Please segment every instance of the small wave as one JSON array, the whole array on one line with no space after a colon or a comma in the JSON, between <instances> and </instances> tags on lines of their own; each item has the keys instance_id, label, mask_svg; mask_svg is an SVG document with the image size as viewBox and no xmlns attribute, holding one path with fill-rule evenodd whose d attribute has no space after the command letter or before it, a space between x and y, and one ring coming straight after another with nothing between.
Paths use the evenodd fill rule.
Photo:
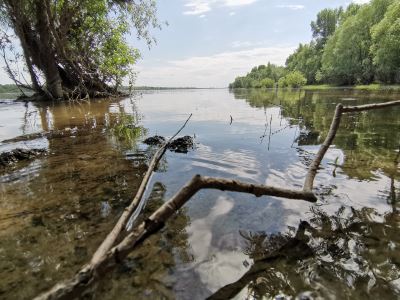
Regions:
<instances>
[{"instance_id":1,"label":"small wave","mask_svg":"<svg viewBox=\"0 0 400 300\"><path fill-rule=\"evenodd\" d=\"M209 147L200 144L195 155L192 159L192 166L203 168L210 170L220 172L230 176L240 177L246 179L256 180L261 176L261 171L258 170L259 166L256 156L256 154L251 151L242 149L235 150L226 150L219 153L214 151Z\"/></svg>"}]
</instances>

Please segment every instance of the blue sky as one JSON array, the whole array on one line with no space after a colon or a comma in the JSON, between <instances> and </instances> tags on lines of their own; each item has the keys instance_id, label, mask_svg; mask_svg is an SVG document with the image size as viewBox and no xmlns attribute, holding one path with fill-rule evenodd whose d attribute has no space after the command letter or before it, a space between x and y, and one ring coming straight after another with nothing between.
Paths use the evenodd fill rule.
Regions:
<instances>
[{"instance_id":1,"label":"blue sky","mask_svg":"<svg viewBox=\"0 0 400 300\"><path fill-rule=\"evenodd\" d=\"M137 85L164 86L225 87L236 77L249 71L254 65L265 64L269 61L278 64L283 65L287 56L301 43L309 42L311 38L310 23L323 8L345 6L349 4L350 0L207 0L158 0L158 15L160 20L169 22L169 26L164 26L162 30L153 32L159 43L149 50L140 42L133 40L129 41L141 50L143 58L138 64ZM353 2L364 3L368 1L360 0Z\"/></svg>"},{"instance_id":2,"label":"blue sky","mask_svg":"<svg viewBox=\"0 0 400 300\"><path fill-rule=\"evenodd\" d=\"M165 21L170 24L161 30L154 30L153 34L158 42L149 50L142 41L137 41L132 34L128 42L142 52L142 58L136 66L137 74L136 85L176 87L226 87L236 76L245 74L255 65L265 64L269 61L276 64L283 65L288 55L295 50L299 43L309 42L311 38L310 23L323 8L332 7L347 6L352 0L158 0L158 17L161 22ZM4 71L0 75L0 83L11 83ZM358 3L365 3L369 0L353 0Z\"/></svg>"}]
</instances>

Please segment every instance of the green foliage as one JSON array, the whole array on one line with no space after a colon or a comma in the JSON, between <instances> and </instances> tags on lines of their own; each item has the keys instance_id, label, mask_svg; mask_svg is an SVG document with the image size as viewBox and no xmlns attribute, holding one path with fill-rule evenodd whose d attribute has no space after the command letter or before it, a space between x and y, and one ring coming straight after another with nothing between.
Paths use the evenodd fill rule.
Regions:
<instances>
[{"instance_id":1,"label":"green foliage","mask_svg":"<svg viewBox=\"0 0 400 300\"><path fill-rule=\"evenodd\" d=\"M261 87L266 88L274 88L275 86L275 81L273 79L269 78L265 78L260 81L261 85Z\"/></svg>"},{"instance_id":2,"label":"green foliage","mask_svg":"<svg viewBox=\"0 0 400 300\"><path fill-rule=\"evenodd\" d=\"M373 55L373 62L376 69L377 76L380 81L391 83L400 82L400 2L397 1L390 5L384 17L380 22L373 26L371 30L372 40L371 52Z\"/></svg>"},{"instance_id":3,"label":"green foliage","mask_svg":"<svg viewBox=\"0 0 400 300\"><path fill-rule=\"evenodd\" d=\"M313 84L318 82L316 75L321 67L322 52L318 48L316 43L312 42L304 45L300 44L298 48L294 53L290 55L286 61L286 65L288 70L293 71L299 71L305 75L308 84Z\"/></svg>"},{"instance_id":4,"label":"green foliage","mask_svg":"<svg viewBox=\"0 0 400 300\"><path fill-rule=\"evenodd\" d=\"M143 38L150 46L153 41L149 34L147 27L149 23L158 26L156 22L154 14L155 10L155 5L154 1L138 1L137 4L129 1L124 2L120 1L98 0L79 1L80 10L77 13L76 22L79 23L72 27L68 49L73 50L74 56L78 53L82 53L91 58L91 64L97 69L99 77L105 82L119 86L124 78L132 73L131 67L140 56L139 51L129 45L126 40L127 35L131 33L132 27L136 30L138 38ZM59 2L55 1L55 10L70 8L75 4L66 4L66 1Z\"/></svg>"},{"instance_id":5,"label":"green foliage","mask_svg":"<svg viewBox=\"0 0 400 300\"><path fill-rule=\"evenodd\" d=\"M284 88L288 87L288 85L285 77L283 77L279 79L278 83L278 87L280 88Z\"/></svg>"},{"instance_id":6,"label":"green foliage","mask_svg":"<svg viewBox=\"0 0 400 300\"><path fill-rule=\"evenodd\" d=\"M238 77L230 87L257 87L264 85L258 81L268 77L278 82L278 87L295 87L304 85L300 75L305 77L308 84L354 85L369 84L377 81L386 84L395 84L400 82L400 2L396 0L373 0L363 5L351 4L345 9L341 8L335 9L325 9L318 13L316 20L311 23L313 39L309 44L302 44L286 59L286 70L280 70L272 76L268 72L270 65L255 67L250 73L243 77Z\"/></svg>"},{"instance_id":7,"label":"green foliage","mask_svg":"<svg viewBox=\"0 0 400 300\"><path fill-rule=\"evenodd\" d=\"M269 63L266 65L261 65L252 69L250 73L245 76L235 78L234 82L229 85L230 88L272 88L279 79L287 73L284 67L279 66Z\"/></svg>"},{"instance_id":8,"label":"green foliage","mask_svg":"<svg viewBox=\"0 0 400 300\"><path fill-rule=\"evenodd\" d=\"M0 21L4 27L12 29L20 40L26 64L30 69L31 79L45 77L46 81L51 81L51 77L57 78L61 77L64 92L76 89L82 91L89 90L111 92L111 87L118 88L128 75L131 80L134 76L132 67L140 56L139 51L127 43L127 37L134 34L139 39L143 39L149 47L153 44L154 40L150 33L150 28L161 28L156 17L156 2L152 0L125 1L117 0L41 0L2 0L0 4ZM51 65L57 68L50 69Z\"/></svg>"},{"instance_id":9,"label":"green foliage","mask_svg":"<svg viewBox=\"0 0 400 300\"><path fill-rule=\"evenodd\" d=\"M339 23L343 10L341 6L340 8L336 9L325 9L319 12L317 16L317 20L312 22L311 25L313 36L316 42L316 49L322 49L328 39L335 31Z\"/></svg>"},{"instance_id":10,"label":"green foliage","mask_svg":"<svg viewBox=\"0 0 400 300\"><path fill-rule=\"evenodd\" d=\"M305 77L301 72L297 71L295 71L288 73L286 76L281 78L278 83L279 87L286 87L295 88L299 88L303 86L307 83L307 79Z\"/></svg>"},{"instance_id":11,"label":"green foliage","mask_svg":"<svg viewBox=\"0 0 400 300\"><path fill-rule=\"evenodd\" d=\"M372 45L371 34L371 30L383 17L392 0L374 0L369 4L363 6L357 10L356 14L349 14L335 33L328 41L325 47L322 62L322 69L323 77L326 82L342 85L365 84L372 83L375 79L376 71L373 63L374 59L373 55L370 50ZM382 49L384 45L379 45Z\"/></svg>"}]
</instances>

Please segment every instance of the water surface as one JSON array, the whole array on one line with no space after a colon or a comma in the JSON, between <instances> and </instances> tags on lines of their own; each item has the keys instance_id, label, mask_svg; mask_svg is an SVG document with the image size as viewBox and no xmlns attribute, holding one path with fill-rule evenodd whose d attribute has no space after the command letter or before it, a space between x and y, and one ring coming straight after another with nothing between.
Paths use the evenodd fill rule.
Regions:
<instances>
[{"instance_id":1,"label":"water surface","mask_svg":"<svg viewBox=\"0 0 400 300\"><path fill-rule=\"evenodd\" d=\"M27 163L17 165L0 174L0 299L28 299L73 274L87 261L115 222L136 191L154 149L140 142L149 135L171 136L193 112L193 117L181 134L195 137L196 147L187 154L168 152L152 178L142 213L147 216L172 195L195 174L237 179L249 182L296 188L301 188L309 164L328 131L336 104L355 105L399 99L400 95L387 92L378 93L337 90L319 92L243 90L233 92L223 90L204 90L146 91L130 99L82 102L37 104L0 100L0 151L21 147L47 148L48 155ZM400 297L399 179L400 108L393 108L354 114L344 117L334 144L328 152L315 182L319 202L313 205L307 202L216 191L201 191L156 235L131 256L118 270L103 281L91 295L97 299L203 299L215 293L223 299L236 295L237 299L301 295L313 298L352 299L372 298L389 299ZM301 220L305 228L298 251L294 248L282 257L276 257L274 250L287 243L298 231Z\"/></svg>"}]
</instances>

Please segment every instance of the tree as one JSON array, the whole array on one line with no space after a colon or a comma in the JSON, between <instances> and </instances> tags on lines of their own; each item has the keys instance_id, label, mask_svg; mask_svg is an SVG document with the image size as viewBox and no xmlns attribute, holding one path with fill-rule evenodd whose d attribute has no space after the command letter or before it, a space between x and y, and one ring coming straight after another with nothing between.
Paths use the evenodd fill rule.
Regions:
<instances>
[{"instance_id":1,"label":"tree","mask_svg":"<svg viewBox=\"0 0 400 300\"><path fill-rule=\"evenodd\" d=\"M305 75L308 84L312 84L316 83L316 75L321 66L322 51L318 50L316 45L313 41L309 44L304 45L300 44L297 50L287 58L286 62L286 66L288 70L293 71L299 71Z\"/></svg>"},{"instance_id":2,"label":"tree","mask_svg":"<svg viewBox=\"0 0 400 300\"><path fill-rule=\"evenodd\" d=\"M311 22L313 41L308 44L300 44L294 53L287 58L286 63L287 69L291 71L299 71L305 75L308 84L314 84L318 81L317 74L321 68L321 62L324 48L329 38L333 35L340 23L341 17L343 13L343 9L341 7L337 9L325 9L319 12L316 21ZM320 80L322 76L318 76Z\"/></svg>"},{"instance_id":3,"label":"tree","mask_svg":"<svg viewBox=\"0 0 400 300\"><path fill-rule=\"evenodd\" d=\"M261 65L257 67L253 67L249 73L245 76L237 77L235 78L234 82L229 85L230 88L254 88L269 87L273 87L274 83L278 81L282 77L287 73L284 67L275 65L270 63L266 65ZM266 78L269 81L265 81ZM271 85L271 79L273 84Z\"/></svg>"},{"instance_id":4,"label":"tree","mask_svg":"<svg viewBox=\"0 0 400 300\"><path fill-rule=\"evenodd\" d=\"M149 46L155 41L149 34L149 28L161 28L155 16L156 10L155 1L151 0L82 0L1 0L0 5L1 20L4 30L2 44L3 54L10 39L5 30L11 29L19 40L26 67L30 77L31 88L37 93L48 98L57 99L73 97L92 97L118 94L118 88L126 77L132 75L132 66L139 57L139 52L127 44L126 38L131 32L132 24L136 31L136 36L145 40Z\"/></svg>"},{"instance_id":5,"label":"tree","mask_svg":"<svg viewBox=\"0 0 400 300\"><path fill-rule=\"evenodd\" d=\"M372 41L371 52L373 56L373 63L376 68L377 76L382 81L391 83L400 82L400 7L400 2L393 2L388 9L383 19L371 29Z\"/></svg>"},{"instance_id":6,"label":"tree","mask_svg":"<svg viewBox=\"0 0 400 300\"><path fill-rule=\"evenodd\" d=\"M265 78L260 81L262 82L260 82L262 87L267 88L274 88L275 84L275 81L273 79L269 78Z\"/></svg>"},{"instance_id":7,"label":"tree","mask_svg":"<svg viewBox=\"0 0 400 300\"><path fill-rule=\"evenodd\" d=\"M305 77L301 72L297 71L295 71L288 73L285 77L285 82L288 87L295 88L299 88L303 86L307 83L307 81Z\"/></svg>"},{"instance_id":8,"label":"tree","mask_svg":"<svg viewBox=\"0 0 400 300\"><path fill-rule=\"evenodd\" d=\"M328 41L324 49L324 53L322 59L322 67L323 77L329 82L342 85L345 84L350 85L358 83L369 84L375 79L375 69L373 63L373 58L370 51L372 42L370 29L382 19L388 7L394 0L373 0L371 3L363 6L357 11L355 15L350 14L343 22L333 35Z\"/></svg>"},{"instance_id":9,"label":"tree","mask_svg":"<svg viewBox=\"0 0 400 300\"><path fill-rule=\"evenodd\" d=\"M316 42L316 46L318 49L322 49L328 39L335 31L339 23L340 18L343 12L343 10L341 7L337 9L325 9L319 12L317 16L317 21L312 21L311 26L313 37Z\"/></svg>"}]
</instances>

